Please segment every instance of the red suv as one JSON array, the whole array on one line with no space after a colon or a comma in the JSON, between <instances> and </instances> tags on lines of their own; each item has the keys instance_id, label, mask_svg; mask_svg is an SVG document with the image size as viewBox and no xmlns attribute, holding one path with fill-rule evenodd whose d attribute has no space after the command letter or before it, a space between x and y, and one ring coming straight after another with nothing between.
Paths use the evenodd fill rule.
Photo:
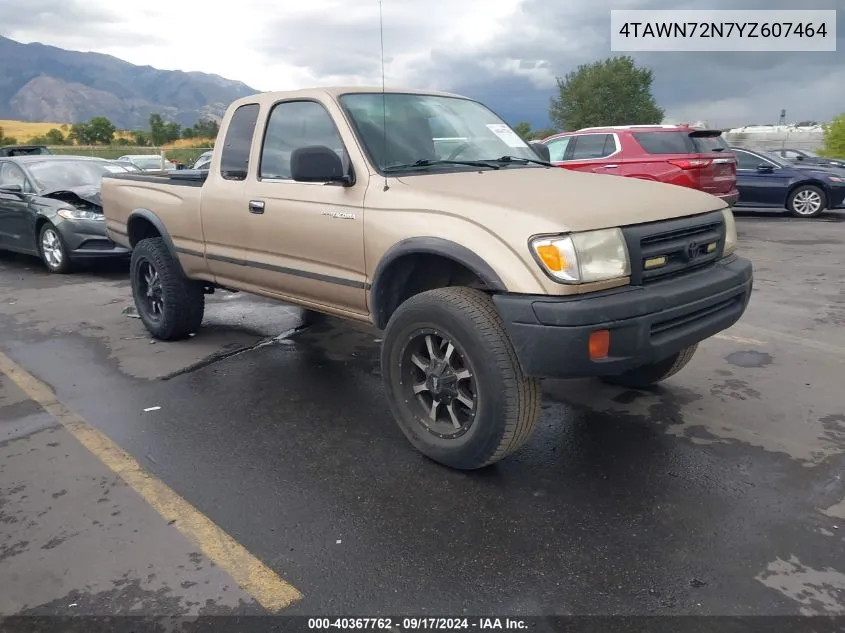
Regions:
<instances>
[{"instance_id":1,"label":"red suv","mask_svg":"<svg viewBox=\"0 0 845 633\"><path fill-rule=\"evenodd\" d=\"M719 197L732 206L738 199L739 195L736 184L736 160L721 135L721 131L671 125L633 125L596 128L587 128L572 132L566 132L547 137L540 142L548 148L551 163L572 170L624 176L656 181L698 189Z\"/></svg>"}]
</instances>

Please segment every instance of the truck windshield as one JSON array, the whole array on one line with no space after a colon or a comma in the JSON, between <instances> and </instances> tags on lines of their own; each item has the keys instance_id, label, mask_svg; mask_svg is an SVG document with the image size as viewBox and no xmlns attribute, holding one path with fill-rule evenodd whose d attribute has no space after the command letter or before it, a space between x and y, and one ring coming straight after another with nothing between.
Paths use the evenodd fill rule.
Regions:
<instances>
[{"instance_id":1,"label":"truck windshield","mask_svg":"<svg viewBox=\"0 0 845 633\"><path fill-rule=\"evenodd\" d=\"M388 168L389 173L465 169L479 169L472 161L494 161L501 156L537 160L538 156L504 121L480 103L465 98L402 93L351 93L340 97L339 101L374 166L381 172ZM531 163L513 164L517 167L532 167ZM445 161L459 161L466 164L458 165Z\"/></svg>"}]
</instances>

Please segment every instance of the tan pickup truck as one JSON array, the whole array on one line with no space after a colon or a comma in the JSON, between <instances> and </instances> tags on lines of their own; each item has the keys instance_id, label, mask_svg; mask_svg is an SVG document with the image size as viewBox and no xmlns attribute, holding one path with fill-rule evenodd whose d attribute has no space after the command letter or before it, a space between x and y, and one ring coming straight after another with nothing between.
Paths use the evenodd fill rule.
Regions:
<instances>
[{"instance_id":1,"label":"tan pickup truck","mask_svg":"<svg viewBox=\"0 0 845 633\"><path fill-rule=\"evenodd\" d=\"M209 170L172 172L169 176L109 175L102 184L102 199L110 238L132 248L131 283L138 314L153 336L163 340L181 339L198 330L203 319L204 295L219 287L264 295L317 311L373 324L383 330L382 373L391 410L405 435L424 455L454 468L477 469L507 456L527 441L540 414L541 378L596 377L638 389L668 378L689 362L699 342L734 324L744 312L752 289L752 264L734 253L737 237L732 213L719 198L695 190L646 181L575 172L551 166L492 111L475 101L451 94L352 87L260 94L234 101L223 120Z\"/></svg>"}]
</instances>

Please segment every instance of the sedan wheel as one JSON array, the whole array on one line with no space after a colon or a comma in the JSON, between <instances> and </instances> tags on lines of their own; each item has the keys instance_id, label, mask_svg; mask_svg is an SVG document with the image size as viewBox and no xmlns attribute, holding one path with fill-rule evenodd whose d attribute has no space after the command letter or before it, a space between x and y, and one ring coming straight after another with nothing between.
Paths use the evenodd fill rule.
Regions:
<instances>
[{"instance_id":1,"label":"sedan wheel","mask_svg":"<svg viewBox=\"0 0 845 633\"><path fill-rule=\"evenodd\" d=\"M827 202L825 192L816 186L809 185L797 188L790 196L787 205L788 210L795 216L807 218L817 216L825 210Z\"/></svg>"},{"instance_id":2,"label":"sedan wheel","mask_svg":"<svg viewBox=\"0 0 845 633\"><path fill-rule=\"evenodd\" d=\"M69 271L70 263L64 244L56 228L50 224L46 224L41 228L39 243L41 257L44 263L51 272L62 274Z\"/></svg>"}]
</instances>

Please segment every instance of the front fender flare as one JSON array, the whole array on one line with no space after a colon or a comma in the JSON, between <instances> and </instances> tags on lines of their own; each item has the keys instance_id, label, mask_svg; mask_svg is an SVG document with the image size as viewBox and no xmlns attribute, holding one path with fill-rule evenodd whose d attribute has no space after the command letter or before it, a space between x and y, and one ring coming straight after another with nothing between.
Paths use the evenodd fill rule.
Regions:
<instances>
[{"instance_id":1,"label":"front fender flare","mask_svg":"<svg viewBox=\"0 0 845 633\"><path fill-rule=\"evenodd\" d=\"M371 296L371 313L377 318L380 313L381 303L384 299L386 272L392 263L403 256L417 254L437 255L454 261L462 265L479 277L489 289L495 292L506 292L507 288L501 278L491 266L480 256L466 247L446 239L435 237L415 237L400 241L387 250L377 265L370 288Z\"/></svg>"}]
</instances>

